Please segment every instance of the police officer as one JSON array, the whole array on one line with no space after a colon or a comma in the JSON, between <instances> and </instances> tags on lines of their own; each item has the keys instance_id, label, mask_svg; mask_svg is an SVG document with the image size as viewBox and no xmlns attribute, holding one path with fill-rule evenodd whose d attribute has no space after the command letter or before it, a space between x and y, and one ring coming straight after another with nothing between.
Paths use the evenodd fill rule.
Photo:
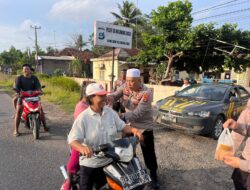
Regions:
<instances>
[{"instance_id":1,"label":"police officer","mask_svg":"<svg viewBox=\"0 0 250 190\"><path fill-rule=\"evenodd\" d=\"M152 91L148 89L145 85L141 83L140 76L140 71L134 68L132 69L128 69L126 75L126 83L124 84L113 93L109 97L109 101L114 102L122 98L122 104L125 108L126 113L119 113L120 117L127 122L131 123L131 125L143 130L143 136L144 140L141 144L141 147L145 163L150 172L151 177L152 181L152 185L153 189L159 189L159 184L157 176L157 169L158 167L155 152L154 144L153 125L154 127L153 118L153 112L151 104L152 102Z\"/></svg>"},{"instance_id":2,"label":"police officer","mask_svg":"<svg viewBox=\"0 0 250 190\"><path fill-rule=\"evenodd\" d=\"M122 69L124 70L121 70L119 79L115 81L114 86L114 91L115 91L124 84L125 84L126 80L126 69ZM113 103L113 109L118 112L124 113L125 112L125 108L123 107L121 103L122 101L123 100L119 100Z\"/></svg>"}]
</instances>

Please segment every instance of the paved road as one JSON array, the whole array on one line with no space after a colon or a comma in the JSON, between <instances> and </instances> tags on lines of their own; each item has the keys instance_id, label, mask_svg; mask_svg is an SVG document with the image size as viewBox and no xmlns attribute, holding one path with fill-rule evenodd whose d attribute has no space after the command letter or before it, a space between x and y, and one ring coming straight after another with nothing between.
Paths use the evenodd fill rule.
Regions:
<instances>
[{"instance_id":1,"label":"paved road","mask_svg":"<svg viewBox=\"0 0 250 190\"><path fill-rule=\"evenodd\" d=\"M65 163L68 158L65 134L72 122L71 120L72 116L64 113L56 106L43 101L51 129L51 133L42 133L39 141L33 142L31 132L28 131L21 125L20 131L23 135L17 138L12 137L12 133L13 119L12 120L13 110L11 104L11 98L0 91L0 190L58 190L63 180L59 170L59 166ZM233 190L233 185L230 177L233 170L227 167L222 163L214 160L214 153L217 142L209 138L193 135L189 135L166 129L158 126L155 132L155 142L156 152L159 168L159 176L161 184L161 190L167 189L172 190L192 189L193 190L209 190L213 189L220 190ZM138 146L138 156L142 161L140 146Z\"/></svg>"},{"instance_id":2,"label":"paved road","mask_svg":"<svg viewBox=\"0 0 250 190\"><path fill-rule=\"evenodd\" d=\"M69 123L66 124L62 123L55 125L49 120L49 124L52 128L50 133L46 133L42 132L40 140L33 142L31 131L25 130L21 123L20 128L21 136L16 138L12 136L13 119L12 118L14 111L11 104L11 97L8 95L0 91L0 190L54 190L59 189L63 179L59 170L59 166L66 163L68 157L66 140L65 135L65 131L69 128Z\"/></svg>"}]
</instances>

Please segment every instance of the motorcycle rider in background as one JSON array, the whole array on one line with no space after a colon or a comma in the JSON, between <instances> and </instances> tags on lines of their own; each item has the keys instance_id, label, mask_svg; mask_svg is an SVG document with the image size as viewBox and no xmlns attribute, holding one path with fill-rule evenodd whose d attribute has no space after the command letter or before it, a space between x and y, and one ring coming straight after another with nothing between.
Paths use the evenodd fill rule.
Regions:
<instances>
[{"instance_id":1,"label":"motorcycle rider in background","mask_svg":"<svg viewBox=\"0 0 250 190\"><path fill-rule=\"evenodd\" d=\"M31 74L31 70L32 70L31 66L29 64L25 64L23 65L22 66L22 71L23 75L18 76L15 81L14 88L14 89L16 92L16 93L13 99L13 103L16 110L15 114L14 129L13 136L17 137L20 136L19 130L19 126L21 118L22 110L23 112L22 97L20 96L20 92L23 91L41 91L41 85L37 77ZM43 124L44 128L44 131L48 131L49 129L46 125L45 118L43 110L41 112L41 120Z\"/></svg>"}]
</instances>

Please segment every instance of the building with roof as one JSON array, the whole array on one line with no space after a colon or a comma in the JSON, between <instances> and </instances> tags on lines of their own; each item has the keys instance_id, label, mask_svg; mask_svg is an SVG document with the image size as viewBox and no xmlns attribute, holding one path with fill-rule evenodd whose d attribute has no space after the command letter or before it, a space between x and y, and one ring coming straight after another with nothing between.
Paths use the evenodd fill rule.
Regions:
<instances>
[{"instance_id":1,"label":"building with roof","mask_svg":"<svg viewBox=\"0 0 250 190\"><path fill-rule=\"evenodd\" d=\"M36 68L36 71L40 73L51 75L53 75L55 70L58 69L60 69L62 73L69 74L69 68L71 61L75 59L73 56L38 56L38 64Z\"/></svg>"},{"instance_id":2,"label":"building with roof","mask_svg":"<svg viewBox=\"0 0 250 190\"><path fill-rule=\"evenodd\" d=\"M112 72L113 50L107 53L97 58L90 59L93 63L93 78L94 80L111 81L112 73ZM133 62L126 61L131 57L136 55L140 52L139 51L138 49L128 49L116 48L114 52L114 81L118 79L120 71L124 69L128 69L136 66Z\"/></svg>"},{"instance_id":3,"label":"building with roof","mask_svg":"<svg viewBox=\"0 0 250 190\"><path fill-rule=\"evenodd\" d=\"M52 75L56 69L60 69L63 73L68 74L66 75L71 74L70 71L70 65L73 60L78 59L81 63L80 73L84 73L85 77L92 78L93 73L93 69L92 62L89 60L94 57L95 57L94 53L91 51L87 49L83 51L78 50L73 48L66 48L61 51L57 52L54 56L38 56L38 65L36 69L37 71L38 72L47 74Z\"/></svg>"}]
</instances>

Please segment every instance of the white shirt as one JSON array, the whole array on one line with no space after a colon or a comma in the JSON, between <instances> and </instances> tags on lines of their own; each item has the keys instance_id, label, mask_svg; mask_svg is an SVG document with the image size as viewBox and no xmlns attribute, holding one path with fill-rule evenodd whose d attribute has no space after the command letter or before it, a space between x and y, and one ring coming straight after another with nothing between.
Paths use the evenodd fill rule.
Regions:
<instances>
[{"instance_id":1,"label":"white shirt","mask_svg":"<svg viewBox=\"0 0 250 190\"><path fill-rule=\"evenodd\" d=\"M189 84L183 84L180 90L180 91L184 89L189 86L191 85Z\"/></svg>"},{"instance_id":2,"label":"white shirt","mask_svg":"<svg viewBox=\"0 0 250 190\"><path fill-rule=\"evenodd\" d=\"M126 124L119 118L118 114L109 107L105 106L103 109L102 115L93 111L90 107L88 108L80 114L75 121L70 132L68 136L68 144L76 140L83 144L91 147L95 149L100 145L110 142L116 138L117 132L122 130ZM106 165L113 160L106 158L98 158L94 157L88 158L80 157L80 165L95 168L102 167Z\"/></svg>"}]
</instances>

